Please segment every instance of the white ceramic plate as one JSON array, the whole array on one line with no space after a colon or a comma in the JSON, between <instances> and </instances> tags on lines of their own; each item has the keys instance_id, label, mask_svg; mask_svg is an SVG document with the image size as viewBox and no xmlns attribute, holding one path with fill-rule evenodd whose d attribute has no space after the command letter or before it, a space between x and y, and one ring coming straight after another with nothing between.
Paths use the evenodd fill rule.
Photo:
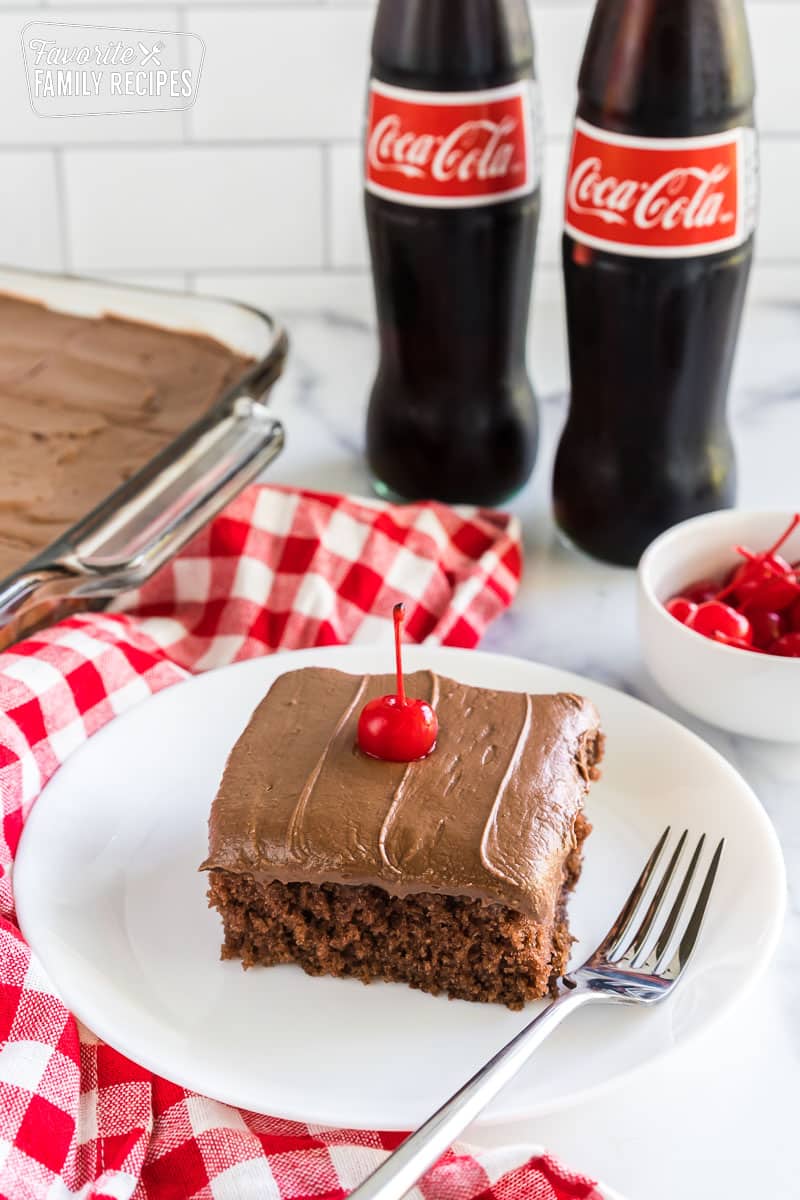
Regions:
<instances>
[{"instance_id":1,"label":"white ceramic plate","mask_svg":"<svg viewBox=\"0 0 800 1200\"><path fill-rule=\"evenodd\" d=\"M314 650L256 660L202 676L166 691L101 730L60 769L37 803L26 825L15 869L17 909L22 928L66 1002L83 1022L120 1051L166 1077L223 1101L277 1116L349 1127L409 1129L427 1115L528 1020L532 1014L426 996L400 985L309 978L294 966L243 971L237 962L219 962L220 920L205 904L206 879L196 870L206 851L206 818L227 753L265 689L286 670L313 663L358 672L376 669L375 647ZM527 661L454 650L408 647L408 670L429 666L471 684L536 692L580 690L596 702L609 738L603 779L593 790L588 811L594 826L582 878L571 907L573 930L580 940L575 959L594 946L618 910L658 835L667 823L727 838L727 851L704 933L688 976L675 997L657 1010L591 1009L570 1018L486 1113L486 1120L508 1120L560 1107L659 1058L697 1035L761 974L775 946L784 909L785 875L777 838L755 796L729 764L683 727L635 700L591 681Z\"/></svg>"}]
</instances>

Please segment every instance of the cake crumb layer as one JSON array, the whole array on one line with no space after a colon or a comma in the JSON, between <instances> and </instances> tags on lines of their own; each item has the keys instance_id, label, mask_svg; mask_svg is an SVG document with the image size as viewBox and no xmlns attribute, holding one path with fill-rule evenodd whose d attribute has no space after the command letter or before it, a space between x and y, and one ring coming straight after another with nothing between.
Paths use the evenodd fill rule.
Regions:
<instances>
[{"instance_id":1,"label":"cake crumb layer","mask_svg":"<svg viewBox=\"0 0 800 1200\"><path fill-rule=\"evenodd\" d=\"M434 995L444 993L455 999L501 1003L514 1010L547 995L567 968L572 942L565 915L566 899L580 873L582 844L591 827L581 812L575 824L575 847L565 859L558 916L552 923L542 923L504 906L467 898L425 894L397 898L377 887L303 883L259 882L252 877L215 870L210 873L209 901L222 915L225 935L222 958L240 958L244 967L297 963L307 974L400 982Z\"/></svg>"}]
</instances>

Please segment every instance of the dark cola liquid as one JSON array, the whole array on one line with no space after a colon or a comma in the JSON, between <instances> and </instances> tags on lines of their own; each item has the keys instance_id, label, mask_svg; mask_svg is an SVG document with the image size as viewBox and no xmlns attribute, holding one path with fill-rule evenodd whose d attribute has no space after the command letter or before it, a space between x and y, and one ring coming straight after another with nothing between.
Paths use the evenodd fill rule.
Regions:
<instances>
[{"instance_id":1,"label":"dark cola liquid","mask_svg":"<svg viewBox=\"0 0 800 1200\"><path fill-rule=\"evenodd\" d=\"M367 429L367 460L379 493L405 499L434 498L450 502L496 504L514 494L530 476L536 456L538 427L536 403L526 367L526 338L539 211L539 190L520 198L473 208L423 208L366 194L365 203L377 307L381 359L370 399ZM533 47L525 0L381 0L373 43L373 76L386 84L425 91L473 91L501 86L533 75Z\"/></svg>"},{"instance_id":2,"label":"dark cola liquid","mask_svg":"<svg viewBox=\"0 0 800 1200\"><path fill-rule=\"evenodd\" d=\"M727 419L727 397L753 251L753 239L726 253L679 259L631 257L595 249L564 235L563 256L570 348L571 404L555 465L554 496L557 523L572 541L592 555L614 563L634 566L651 540L673 524L702 513L730 506L736 495L736 465ZM754 88L748 36L741 0L599 0L580 76L579 117L602 129L654 138L700 136L739 126L752 126Z\"/></svg>"}]
</instances>

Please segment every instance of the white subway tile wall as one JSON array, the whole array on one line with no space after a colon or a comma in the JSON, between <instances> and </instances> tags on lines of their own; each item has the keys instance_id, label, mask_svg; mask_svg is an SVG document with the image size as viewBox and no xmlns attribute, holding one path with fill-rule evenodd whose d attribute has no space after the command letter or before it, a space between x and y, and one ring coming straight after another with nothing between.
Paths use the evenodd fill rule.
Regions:
<instances>
[{"instance_id":1,"label":"white subway tile wall","mask_svg":"<svg viewBox=\"0 0 800 1200\"><path fill-rule=\"evenodd\" d=\"M0 262L97 274L231 295L280 311L321 310L369 321L372 305L362 213L359 146L374 1L366 0L177 0L163 4L134 0L83 0L0 0ZM205 40L206 54L197 104L185 113L49 119L35 116L29 105L20 41L22 28L32 19L194 32ZM753 295L800 299L800 228L793 199L800 172L800 75L796 59L800 36L800 0L748 0L759 86L758 115L762 136L763 203ZM574 109L577 71L592 7L586 0L531 0L546 132L544 199L536 288L538 300L560 302L559 233L567 142Z\"/></svg>"},{"instance_id":2,"label":"white subway tile wall","mask_svg":"<svg viewBox=\"0 0 800 1200\"><path fill-rule=\"evenodd\" d=\"M255 154L248 148L223 144L212 146L77 149L63 153L65 230L70 267L80 272L104 270L247 269L255 265L304 268L318 267L323 261L323 213L322 158L315 147L273 145Z\"/></svg>"}]
</instances>

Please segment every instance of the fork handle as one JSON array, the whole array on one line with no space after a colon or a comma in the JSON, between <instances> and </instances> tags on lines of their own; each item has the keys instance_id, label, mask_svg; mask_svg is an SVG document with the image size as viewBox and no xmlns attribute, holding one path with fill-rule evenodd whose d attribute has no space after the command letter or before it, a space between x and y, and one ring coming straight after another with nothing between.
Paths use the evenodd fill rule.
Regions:
<instances>
[{"instance_id":1,"label":"fork handle","mask_svg":"<svg viewBox=\"0 0 800 1200\"><path fill-rule=\"evenodd\" d=\"M561 995L506 1045L371 1174L350 1196L350 1200L401 1200L417 1181L441 1156L457 1137L520 1070L540 1045L567 1015L593 998L593 992L577 988Z\"/></svg>"}]
</instances>

